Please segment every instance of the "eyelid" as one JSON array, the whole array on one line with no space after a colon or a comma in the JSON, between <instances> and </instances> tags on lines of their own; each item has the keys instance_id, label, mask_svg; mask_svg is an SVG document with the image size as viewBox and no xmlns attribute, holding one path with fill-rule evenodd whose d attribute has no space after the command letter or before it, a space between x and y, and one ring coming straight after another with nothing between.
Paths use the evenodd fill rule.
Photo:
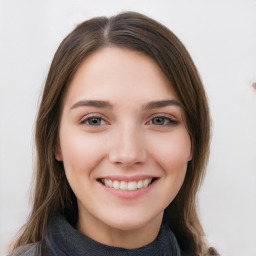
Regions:
<instances>
[{"instance_id":1,"label":"eyelid","mask_svg":"<svg viewBox=\"0 0 256 256\"><path fill-rule=\"evenodd\" d=\"M165 118L170 120L170 124L178 124L179 122L173 115L165 113L155 113L157 114L152 114L154 115L150 116L150 119L145 123L148 124L149 124L149 122L153 121L151 120L157 117Z\"/></svg>"},{"instance_id":2,"label":"eyelid","mask_svg":"<svg viewBox=\"0 0 256 256\"><path fill-rule=\"evenodd\" d=\"M79 122L80 124L84 124L89 118L100 118L105 122L108 124L109 123L103 115L98 113L89 113L91 114L87 114L82 117Z\"/></svg>"},{"instance_id":3,"label":"eyelid","mask_svg":"<svg viewBox=\"0 0 256 256\"><path fill-rule=\"evenodd\" d=\"M146 120L146 125L150 124L150 123L154 118L159 117L169 119L169 125L176 124L180 123L179 122L173 115L165 113L156 113L152 115L151 115L147 122ZM106 123L102 125L109 124L111 123L106 119L106 117L105 116L99 113L90 113L85 115L80 119L79 124L83 125L88 119L93 118L99 118L103 120ZM86 124L89 126L91 125ZM101 124L100 126L102 126ZM96 125L95 127L97 127Z\"/></svg>"}]
</instances>

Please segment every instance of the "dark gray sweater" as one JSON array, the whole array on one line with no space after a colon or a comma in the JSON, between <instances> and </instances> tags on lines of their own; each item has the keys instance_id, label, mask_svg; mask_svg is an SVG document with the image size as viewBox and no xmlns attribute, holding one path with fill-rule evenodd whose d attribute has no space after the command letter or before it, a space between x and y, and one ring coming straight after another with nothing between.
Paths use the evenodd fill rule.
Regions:
<instances>
[{"instance_id":1,"label":"dark gray sweater","mask_svg":"<svg viewBox=\"0 0 256 256\"><path fill-rule=\"evenodd\" d=\"M163 224L157 237L153 242L143 247L134 249L127 249L109 246L99 243L93 240L74 229L62 216L54 220L49 227L46 237L42 242L28 245L18 249L9 256L85 256L183 256L180 251L178 244L174 235L167 225Z\"/></svg>"}]
</instances>

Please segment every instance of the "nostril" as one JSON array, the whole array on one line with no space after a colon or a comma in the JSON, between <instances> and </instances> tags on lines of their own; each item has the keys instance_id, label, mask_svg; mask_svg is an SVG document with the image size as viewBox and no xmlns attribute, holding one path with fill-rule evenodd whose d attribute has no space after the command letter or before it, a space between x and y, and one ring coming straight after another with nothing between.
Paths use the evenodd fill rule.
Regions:
<instances>
[{"instance_id":1,"label":"nostril","mask_svg":"<svg viewBox=\"0 0 256 256\"><path fill-rule=\"evenodd\" d=\"M124 152L121 150L112 150L109 154L109 158L110 162L117 164L121 164L125 166L129 166L141 164L144 162L145 162L146 157L145 156L145 152L132 151L130 152Z\"/></svg>"}]
</instances>

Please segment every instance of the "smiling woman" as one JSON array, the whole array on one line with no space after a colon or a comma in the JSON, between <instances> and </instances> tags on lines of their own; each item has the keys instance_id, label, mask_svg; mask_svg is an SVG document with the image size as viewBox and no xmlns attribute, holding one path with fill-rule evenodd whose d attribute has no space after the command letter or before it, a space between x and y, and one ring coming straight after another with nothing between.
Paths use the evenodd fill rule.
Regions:
<instances>
[{"instance_id":1,"label":"smiling woman","mask_svg":"<svg viewBox=\"0 0 256 256\"><path fill-rule=\"evenodd\" d=\"M55 55L48 75L36 124L37 172L34 196L34 205L29 219L21 231L18 239L14 245L12 255L183 255L213 255L217 255L213 249L207 250L203 230L197 215L196 194L203 175L208 156L210 127L208 108L204 90L195 67L187 51L173 33L155 21L138 13L127 12L110 18L101 17L92 19L81 24L62 42Z\"/></svg>"},{"instance_id":2,"label":"smiling woman","mask_svg":"<svg viewBox=\"0 0 256 256\"><path fill-rule=\"evenodd\" d=\"M149 57L140 52L109 46L95 52L82 63L73 78L63 100L59 131L59 142L55 150L55 156L58 161L63 161L65 171L68 182L77 198L78 208L78 217L77 229L95 240L105 244L127 248L137 248L145 245L153 241L157 235L163 218L163 210L167 207L177 194L183 182L187 167L187 162L191 160L191 146L189 136L182 118L182 110L175 95L168 81L156 63ZM131 231L136 229L136 237Z\"/></svg>"}]
</instances>

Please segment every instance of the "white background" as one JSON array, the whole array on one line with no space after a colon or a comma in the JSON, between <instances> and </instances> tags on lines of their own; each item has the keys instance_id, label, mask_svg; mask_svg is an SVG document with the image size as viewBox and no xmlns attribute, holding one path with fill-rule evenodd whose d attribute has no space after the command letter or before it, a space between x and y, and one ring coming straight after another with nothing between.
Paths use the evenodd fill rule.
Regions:
<instances>
[{"instance_id":1,"label":"white background","mask_svg":"<svg viewBox=\"0 0 256 256\"><path fill-rule=\"evenodd\" d=\"M256 81L256 0L217 0L213 1L181 0L131 0L127 1L117 0L72 0L0 0L0 256L5 255L7 244L25 220L29 212L29 189L32 177L33 156L32 152L34 123L40 94L53 55L58 45L67 33L71 31L77 23L94 16L116 14L121 11L131 10L141 12L154 18L166 25L179 37L189 50L199 70L208 95L213 122L213 131L210 160L205 181L199 194L200 215L210 244L217 247L222 256L255 256L256 226L256 90L250 85Z\"/></svg>"}]
</instances>

